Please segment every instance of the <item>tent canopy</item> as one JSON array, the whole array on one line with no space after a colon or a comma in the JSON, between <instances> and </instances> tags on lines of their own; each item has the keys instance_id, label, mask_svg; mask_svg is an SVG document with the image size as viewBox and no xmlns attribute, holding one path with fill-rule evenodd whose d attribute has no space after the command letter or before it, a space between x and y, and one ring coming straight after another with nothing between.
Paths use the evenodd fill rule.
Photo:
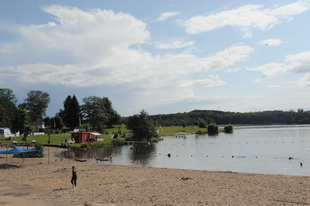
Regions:
<instances>
[{"instance_id":1,"label":"tent canopy","mask_svg":"<svg viewBox=\"0 0 310 206\"><path fill-rule=\"evenodd\" d=\"M41 151L39 150L31 150L15 147L14 148L10 150L0 151L0 154L10 154L21 153L32 152Z\"/></svg>"}]
</instances>

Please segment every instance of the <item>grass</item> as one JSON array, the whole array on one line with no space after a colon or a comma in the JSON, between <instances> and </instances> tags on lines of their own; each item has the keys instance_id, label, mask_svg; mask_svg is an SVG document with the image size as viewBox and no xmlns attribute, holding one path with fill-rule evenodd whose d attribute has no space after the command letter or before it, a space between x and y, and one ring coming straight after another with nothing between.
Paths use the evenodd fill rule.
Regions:
<instances>
[{"instance_id":1,"label":"grass","mask_svg":"<svg viewBox=\"0 0 310 206\"><path fill-rule=\"evenodd\" d=\"M65 141L65 139L71 139L71 133L66 133L62 134L51 134L50 137L50 144L60 145L61 143ZM27 140L28 143L32 141L33 140L37 140L35 141L39 144L48 144L48 135L46 134L42 135L35 135L29 136L28 135ZM2 144L10 144L12 141L13 140L18 142L19 143L25 143L26 141L22 141L23 136L22 138L21 136L19 137L12 137L12 140L2 140Z\"/></svg>"},{"instance_id":2,"label":"grass","mask_svg":"<svg viewBox=\"0 0 310 206\"><path fill-rule=\"evenodd\" d=\"M206 133L207 129L206 128L188 127L182 128L184 127L161 127L156 129L159 131L158 137L173 135L174 135L180 132L183 132L187 134L202 133ZM105 130L106 135L105 133L99 137L104 139L105 140L101 142L97 142L96 144L103 145L111 145L113 144L113 140L111 137L113 133L116 133L120 131L124 132L128 134L129 132L126 127L125 125L117 125L113 128L109 128ZM62 143L67 139L71 139L71 134L69 131L68 133L58 134L51 134L50 137L50 144L56 145L60 145ZM44 144L48 144L48 136L49 135L45 134L44 135L40 135L30 136L27 137L27 142L31 142L31 140L36 140L37 143L44 145ZM3 137L1 141L3 145L4 144L10 144L13 139L19 143L25 143L25 141L22 141L22 137L14 137L10 140L5 140ZM79 144L73 144L74 147L78 147L81 145ZM218 131L221 132L223 131Z\"/></svg>"},{"instance_id":3,"label":"grass","mask_svg":"<svg viewBox=\"0 0 310 206\"><path fill-rule=\"evenodd\" d=\"M189 127L184 127L186 128L180 127L160 127L162 128L157 128L159 132L159 136L163 136L174 135L180 132L183 132L187 134L194 134L200 131L201 132L206 133L207 131L207 129L205 128Z\"/></svg>"}]
</instances>

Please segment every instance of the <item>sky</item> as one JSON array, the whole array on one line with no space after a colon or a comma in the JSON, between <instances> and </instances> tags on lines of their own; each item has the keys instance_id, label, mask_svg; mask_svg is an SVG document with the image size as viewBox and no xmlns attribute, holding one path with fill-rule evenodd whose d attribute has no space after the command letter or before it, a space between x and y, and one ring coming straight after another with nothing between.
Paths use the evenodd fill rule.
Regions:
<instances>
[{"instance_id":1,"label":"sky","mask_svg":"<svg viewBox=\"0 0 310 206\"><path fill-rule=\"evenodd\" d=\"M215 1L195 0L159 0L155 1L133 0L51 0L0 0L0 88L8 88L13 90L20 103L27 97L27 93L32 90L40 90L50 94L51 101L47 110L47 116L53 116L63 108L63 103L68 95L75 95L81 106L84 98L89 96L108 97L112 102L114 109L122 116L129 116L140 113L143 109L151 115L188 112L196 109L241 112L250 112L272 110L282 110L286 111L299 109L310 110L310 0L254 0L250 1L236 0L219 0Z\"/></svg>"}]
</instances>

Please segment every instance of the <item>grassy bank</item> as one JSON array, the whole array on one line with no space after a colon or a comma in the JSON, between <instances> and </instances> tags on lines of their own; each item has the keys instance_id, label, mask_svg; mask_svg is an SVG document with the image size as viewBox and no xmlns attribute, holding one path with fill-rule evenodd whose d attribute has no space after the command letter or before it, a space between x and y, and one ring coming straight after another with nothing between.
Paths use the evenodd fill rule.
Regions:
<instances>
[{"instance_id":1,"label":"grassy bank","mask_svg":"<svg viewBox=\"0 0 310 206\"><path fill-rule=\"evenodd\" d=\"M159 127L160 128L157 128L159 137L171 135L175 135L178 133L182 132L187 134L202 133L206 133L208 129L204 128L186 127L185 128L181 127ZM119 127L118 125L113 128L109 128L105 130L105 134L101 135L100 138L105 139L101 142L99 142L96 144L111 145L113 140L112 137L111 139L113 133L122 132L124 132L128 134L129 132L124 125L120 126ZM50 144L55 145L61 145L67 138L67 140L71 139L71 134L69 131L68 133L58 134L51 134L50 137ZM49 135L46 134L42 135L38 135L28 136L27 138L27 142L31 142L32 140L36 140L36 142L43 145L48 144L48 136ZM5 138L2 138L2 140L0 140L2 144L10 144L13 140L18 142L19 143L25 143L25 141L22 141L22 137L13 137L12 140L5 140Z\"/></svg>"},{"instance_id":2,"label":"grassy bank","mask_svg":"<svg viewBox=\"0 0 310 206\"><path fill-rule=\"evenodd\" d=\"M159 132L159 136L166 136L173 135L177 134L181 132L188 134L194 134L198 132L206 133L207 131L207 129L205 128L187 127L159 127L161 128L157 128Z\"/></svg>"}]
</instances>

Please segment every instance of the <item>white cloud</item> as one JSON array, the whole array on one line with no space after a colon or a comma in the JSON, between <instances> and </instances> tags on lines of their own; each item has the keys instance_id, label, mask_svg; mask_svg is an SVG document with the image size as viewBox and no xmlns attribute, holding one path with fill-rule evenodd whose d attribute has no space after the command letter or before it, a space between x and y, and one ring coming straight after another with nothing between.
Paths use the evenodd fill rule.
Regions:
<instances>
[{"instance_id":1,"label":"white cloud","mask_svg":"<svg viewBox=\"0 0 310 206\"><path fill-rule=\"evenodd\" d=\"M253 71L257 71L263 73L264 77L274 77L278 75L278 74L289 73L305 73L302 78L301 78L295 82L289 82L289 85L298 86L302 86L302 85L306 86L310 85L310 80L309 76L310 72L310 51L308 51L303 53L288 55L286 56L284 62L286 63L272 63L263 65L253 68L249 68L246 70ZM258 83L262 81L262 79L257 79L256 82Z\"/></svg>"},{"instance_id":2,"label":"white cloud","mask_svg":"<svg viewBox=\"0 0 310 206\"><path fill-rule=\"evenodd\" d=\"M310 7L310 2L307 0L301 0L290 4L278 7L272 10L271 11L273 15L278 16L284 18L291 18L291 16L297 15L306 12Z\"/></svg>"},{"instance_id":3,"label":"white cloud","mask_svg":"<svg viewBox=\"0 0 310 206\"><path fill-rule=\"evenodd\" d=\"M180 15L181 13L177 11L172 11L174 12L167 12L160 14L160 16L155 20L158 21L165 21L166 19L174 17Z\"/></svg>"},{"instance_id":4,"label":"white cloud","mask_svg":"<svg viewBox=\"0 0 310 206\"><path fill-rule=\"evenodd\" d=\"M286 72L291 68L284 64L275 63L272 63L268 64L260 66L254 68L250 68L246 70L253 71L258 71L262 73L266 77L273 77L280 73Z\"/></svg>"},{"instance_id":5,"label":"white cloud","mask_svg":"<svg viewBox=\"0 0 310 206\"><path fill-rule=\"evenodd\" d=\"M103 87L107 85L115 88L121 85L123 90L130 91L130 95L136 97L128 101L128 106L140 107L137 102L150 103L144 107L154 105L169 104L182 101L202 99L194 93L197 88L207 88L225 85L218 75L208 75L209 71L225 70L241 61L245 61L254 49L244 45L233 46L205 57L198 57L190 53L167 54L154 56L140 47L130 47L133 45L147 43L152 39L145 23L128 14L99 9L84 11L74 7L50 6L43 9L55 17L55 21L40 25L21 26L16 29L20 38L14 42L0 45L0 61L6 63L0 69L0 85L6 85L11 82L22 87L42 84L47 85L58 85L66 87L77 88L97 86ZM195 43L181 39L177 39L165 44L156 44L157 48L163 49L192 47ZM192 79L197 73L206 73L208 78Z\"/></svg>"},{"instance_id":6,"label":"white cloud","mask_svg":"<svg viewBox=\"0 0 310 206\"><path fill-rule=\"evenodd\" d=\"M188 47L190 47L194 45L194 42L192 41L186 41L182 39L175 39L177 40L173 40L169 42L158 42L154 44L154 47L158 49L178 49Z\"/></svg>"},{"instance_id":7,"label":"white cloud","mask_svg":"<svg viewBox=\"0 0 310 206\"><path fill-rule=\"evenodd\" d=\"M279 39L267 39L263 40L256 43L262 46L278 46L282 44L282 41Z\"/></svg>"},{"instance_id":8,"label":"white cloud","mask_svg":"<svg viewBox=\"0 0 310 206\"><path fill-rule=\"evenodd\" d=\"M0 48L3 54L7 54L14 64L17 58L19 59L17 63L22 63L31 64L39 62L46 62L60 64L66 64L90 62L98 62L103 60L103 57L112 56L119 56L120 52L133 52L128 49L130 45L142 43L150 39L150 35L146 28L146 24L128 14L122 13L116 13L110 10L101 10L99 9L87 11L83 11L74 7L52 6L42 8L47 12L54 16L57 21L41 25L22 26L18 28L20 39L14 44L8 45Z\"/></svg>"},{"instance_id":9,"label":"white cloud","mask_svg":"<svg viewBox=\"0 0 310 206\"><path fill-rule=\"evenodd\" d=\"M202 79L191 80L185 81L182 85L181 83L181 87L190 88L207 88L212 87L221 86L225 84L225 82L221 80L220 79L218 75L209 75L208 78Z\"/></svg>"},{"instance_id":10,"label":"white cloud","mask_svg":"<svg viewBox=\"0 0 310 206\"><path fill-rule=\"evenodd\" d=\"M212 70L223 70L233 65L238 62L243 61L253 52L253 51L252 47L240 45L242 46L236 46L230 47L224 50L204 59L203 59L201 63L204 68L205 71Z\"/></svg>"},{"instance_id":11,"label":"white cloud","mask_svg":"<svg viewBox=\"0 0 310 206\"><path fill-rule=\"evenodd\" d=\"M300 54L290 55L286 56L285 61L286 62L291 66L290 70L293 72L304 73L310 73L310 51L306 51L308 52L298 53Z\"/></svg>"},{"instance_id":12,"label":"white cloud","mask_svg":"<svg viewBox=\"0 0 310 206\"><path fill-rule=\"evenodd\" d=\"M228 73L233 73L238 72L242 69L240 68L237 68L233 69L226 69L225 72Z\"/></svg>"},{"instance_id":13,"label":"white cloud","mask_svg":"<svg viewBox=\"0 0 310 206\"><path fill-rule=\"evenodd\" d=\"M294 81L291 81L287 82L287 86L288 85L291 87L310 87L310 73L306 73L308 74L302 74L304 75L300 78Z\"/></svg>"},{"instance_id":14,"label":"white cloud","mask_svg":"<svg viewBox=\"0 0 310 206\"><path fill-rule=\"evenodd\" d=\"M240 7L236 9L228 10L219 12L204 16L195 16L191 18L183 23L186 33L191 34L195 34L209 31L226 26L238 27L245 32L244 37L251 37L252 35L251 30L254 29L264 30L269 29L285 20L291 20L294 16L302 13L308 10L310 6L308 1L298 1L297 2L272 9L264 8L260 5L248 5Z\"/></svg>"}]
</instances>

